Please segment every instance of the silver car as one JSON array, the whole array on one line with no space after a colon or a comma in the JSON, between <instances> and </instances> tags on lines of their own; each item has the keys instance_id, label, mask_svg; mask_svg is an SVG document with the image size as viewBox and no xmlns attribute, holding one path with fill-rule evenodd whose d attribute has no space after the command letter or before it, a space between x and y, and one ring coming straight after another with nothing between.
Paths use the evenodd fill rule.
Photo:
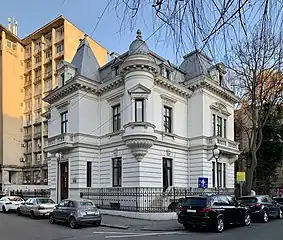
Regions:
<instances>
[{"instance_id":1,"label":"silver car","mask_svg":"<svg viewBox=\"0 0 283 240\"><path fill-rule=\"evenodd\" d=\"M28 215L32 218L40 217L41 216L48 216L53 210L56 204L55 203L52 199L46 198L29 198L29 199L20 205L17 210L18 211L18 215Z\"/></svg>"},{"instance_id":2,"label":"silver car","mask_svg":"<svg viewBox=\"0 0 283 240\"><path fill-rule=\"evenodd\" d=\"M68 199L61 201L54 209L50 214L49 219L49 223L53 224L57 222L63 222L68 223L71 228L76 228L80 226L81 225L88 224L92 224L98 226L101 224L101 215L99 211L92 201L85 199Z\"/></svg>"}]
</instances>

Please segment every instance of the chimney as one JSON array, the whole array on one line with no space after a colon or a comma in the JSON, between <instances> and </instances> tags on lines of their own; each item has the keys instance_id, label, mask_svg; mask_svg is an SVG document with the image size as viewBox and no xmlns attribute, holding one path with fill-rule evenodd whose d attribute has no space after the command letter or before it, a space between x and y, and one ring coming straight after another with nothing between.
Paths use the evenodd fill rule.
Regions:
<instances>
[{"instance_id":1,"label":"chimney","mask_svg":"<svg viewBox=\"0 0 283 240\"><path fill-rule=\"evenodd\" d=\"M18 23L15 19L14 21L14 17L12 18L9 17L8 20L8 30L12 32L13 34L17 36L18 32Z\"/></svg>"}]
</instances>

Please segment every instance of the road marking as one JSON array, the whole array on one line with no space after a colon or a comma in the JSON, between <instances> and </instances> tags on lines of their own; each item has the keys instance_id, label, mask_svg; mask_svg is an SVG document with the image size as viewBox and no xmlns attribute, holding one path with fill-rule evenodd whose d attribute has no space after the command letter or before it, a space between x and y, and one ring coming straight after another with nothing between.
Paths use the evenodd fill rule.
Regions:
<instances>
[{"instance_id":1,"label":"road marking","mask_svg":"<svg viewBox=\"0 0 283 240\"><path fill-rule=\"evenodd\" d=\"M149 236L166 235L174 235L176 234L183 235L188 233L172 232L161 232L159 233L138 233L126 235L110 236L105 236L105 238L123 238L140 237Z\"/></svg>"},{"instance_id":2,"label":"road marking","mask_svg":"<svg viewBox=\"0 0 283 240\"><path fill-rule=\"evenodd\" d=\"M127 233L120 231L122 232L103 232L99 231L101 232L92 232L95 234L129 234L127 235L136 234L141 234L143 233L134 232L130 232L132 233L128 232Z\"/></svg>"}]
</instances>

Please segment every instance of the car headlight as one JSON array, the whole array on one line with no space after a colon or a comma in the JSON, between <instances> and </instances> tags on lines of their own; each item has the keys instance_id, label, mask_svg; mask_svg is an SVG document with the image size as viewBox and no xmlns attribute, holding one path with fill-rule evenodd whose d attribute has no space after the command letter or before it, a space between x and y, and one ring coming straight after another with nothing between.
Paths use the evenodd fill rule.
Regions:
<instances>
[{"instance_id":1,"label":"car headlight","mask_svg":"<svg viewBox=\"0 0 283 240\"><path fill-rule=\"evenodd\" d=\"M78 215L81 216L85 216L86 215L85 212L80 211L82 210L78 210Z\"/></svg>"}]
</instances>

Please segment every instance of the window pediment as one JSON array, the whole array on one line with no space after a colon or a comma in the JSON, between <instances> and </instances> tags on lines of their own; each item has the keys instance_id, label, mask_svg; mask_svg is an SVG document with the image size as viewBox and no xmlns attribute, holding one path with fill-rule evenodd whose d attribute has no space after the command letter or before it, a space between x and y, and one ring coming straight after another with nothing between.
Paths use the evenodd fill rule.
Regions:
<instances>
[{"instance_id":1,"label":"window pediment","mask_svg":"<svg viewBox=\"0 0 283 240\"><path fill-rule=\"evenodd\" d=\"M150 93L151 93L151 90L143 85L142 84L138 84L136 85L130 89L129 88L128 92L131 96L133 98L139 98L137 97L147 98Z\"/></svg>"},{"instance_id":2,"label":"window pediment","mask_svg":"<svg viewBox=\"0 0 283 240\"><path fill-rule=\"evenodd\" d=\"M210 104L210 109L212 109L216 111L221 113L222 115L227 116L227 117L231 115L227 109L227 108L223 103L219 102L217 102L213 103L211 106Z\"/></svg>"},{"instance_id":3,"label":"window pediment","mask_svg":"<svg viewBox=\"0 0 283 240\"><path fill-rule=\"evenodd\" d=\"M60 113L64 112L68 110L69 102L70 101L66 101L66 102L61 103L55 106L58 110Z\"/></svg>"}]
</instances>

